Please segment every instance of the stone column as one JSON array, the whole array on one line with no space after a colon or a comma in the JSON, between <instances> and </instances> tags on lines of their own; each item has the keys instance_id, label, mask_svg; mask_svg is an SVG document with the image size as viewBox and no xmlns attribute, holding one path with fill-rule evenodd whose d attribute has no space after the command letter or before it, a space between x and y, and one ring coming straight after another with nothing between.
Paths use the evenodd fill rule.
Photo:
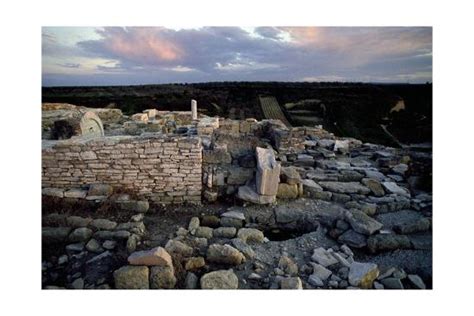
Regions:
<instances>
[{"instance_id":1,"label":"stone column","mask_svg":"<svg viewBox=\"0 0 474 316\"><path fill-rule=\"evenodd\" d=\"M195 100L191 100L191 106L192 118L193 120L197 120L198 119L197 108L197 101Z\"/></svg>"}]
</instances>

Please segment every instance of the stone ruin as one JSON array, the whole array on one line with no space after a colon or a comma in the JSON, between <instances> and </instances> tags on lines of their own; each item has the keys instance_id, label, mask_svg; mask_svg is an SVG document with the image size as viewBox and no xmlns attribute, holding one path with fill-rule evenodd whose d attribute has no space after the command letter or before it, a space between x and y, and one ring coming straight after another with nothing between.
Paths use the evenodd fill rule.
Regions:
<instances>
[{"instance_id":1,"label":"stone ruin","mask_svg":"<svg viewBox=\"0 0 474 316\"><path fill-rule=\"evenodd\" d=\"M43 198L56 203L79 201L96 205L111 203L124 212L132 212L130 219L123 222L102 218L50 215L43 218L43 245L65 245L66 253L43 267L45 288L55 288L57 269L69 270L65 283L71 288L274 288L291 289L314 288L425 288L431 279L431 235L431 192L420 187L428 157L423 154L361 142L355 139L337 137L320 127L288 127L277 120L233 120L197 114L197 103L193 100L190 112L173 112L151 109L130 116L100 115L96 112L82 111L80 116L65 114L75 108L61 109L62 120L69 122L74 132L69 139L47 139L55 135L56 121L45 123L42 156L42 180ZM144 221L154 207L199 205L232 205L220 214L194 216L186 227L180 227L162 243L152 239ZM407 266L408 274L403 268L386 263L383 254L392 251L410 255L423 268ZM298 235L283 241L268 239L282 232ZM129 255L126 262L120 261L115 254L123 252ZM366 253L373 254L375 262L368 262Z\"/></svg>"}]
</instances>

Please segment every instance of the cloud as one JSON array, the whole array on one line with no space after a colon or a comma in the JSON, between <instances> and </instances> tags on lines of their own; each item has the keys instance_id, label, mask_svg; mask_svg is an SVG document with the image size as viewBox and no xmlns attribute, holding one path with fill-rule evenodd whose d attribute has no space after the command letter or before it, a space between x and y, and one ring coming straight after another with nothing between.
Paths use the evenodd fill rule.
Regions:
<instances>
[{"instance_id":1,"label":"cloud","mask_svg":"<svg viewBox=\"0 0 474 316\"><path fill-rule=\"evenodd\" d=\"M423 27L258 27L254 29L234 27L207 27L188 29L169 29L161 27L108 27L95 30L96 34L93 38L79 41L73 45L66 45L45 30L43 32L43 68L50 79L53 74L48 70L55 69L52 65L73 66L80 63L81 74L80 81L87 77L85 72L90 70L90 76L103 72L103 80L124 80L123 84L128 84L127 80L135 82L141 78L148 83L173 81L178 82L233 80L268 80L287 81L336 79L342 81L398 81L402 80L421 81L431 81L432 47L432 28ZM73 67L69 67L68 76L73 76ZM60 34L68 34L66 28Z\"/></svg>"}]
</instances>

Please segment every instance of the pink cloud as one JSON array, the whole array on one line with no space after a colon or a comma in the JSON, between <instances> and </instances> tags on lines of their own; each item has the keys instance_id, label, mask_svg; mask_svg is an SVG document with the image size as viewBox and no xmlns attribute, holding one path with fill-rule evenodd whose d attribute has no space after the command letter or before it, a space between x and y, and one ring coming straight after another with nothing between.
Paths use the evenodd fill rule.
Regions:
<instances>
[{"instance_id":1,"label":"pink cloud","mask_svg":"<svg viewBox=\"0 0 474 316\"><path fill-rule=\"evenodd\" d=\"M180 59L184 54L183 50L169 39L166 38L165 34L167 30L163 28L134 27L123 29L121 28L107 29L107 31L99 31L104 38L102 45L115 55L129 60L144 61L154 64L155 63L175 61Z\"/></svg>"}]
</instances>

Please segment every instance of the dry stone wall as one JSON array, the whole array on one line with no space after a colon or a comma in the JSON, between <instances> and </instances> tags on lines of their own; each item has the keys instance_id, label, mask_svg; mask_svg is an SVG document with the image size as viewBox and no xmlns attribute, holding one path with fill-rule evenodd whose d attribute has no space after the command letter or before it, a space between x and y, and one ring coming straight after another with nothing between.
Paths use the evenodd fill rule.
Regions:
<instances>
[{"instance_id":1,"label":"dry stone wall","mask_svg":"<svg viewBox=\"0 0 474 316\"><path fill-rule=\"evenodd\" d=\"M181 203L186 202L197 203L201 202L202 176L202 150L200 138L195 136L185 136L157 134L153 135L135 137L129 136L102 137L88 140L81 138L59 141L44 142L42 153L42 188L85 188L92 184L110 184L115 188L133 193L157 203Z\"/></svg>"}]
</instances>

